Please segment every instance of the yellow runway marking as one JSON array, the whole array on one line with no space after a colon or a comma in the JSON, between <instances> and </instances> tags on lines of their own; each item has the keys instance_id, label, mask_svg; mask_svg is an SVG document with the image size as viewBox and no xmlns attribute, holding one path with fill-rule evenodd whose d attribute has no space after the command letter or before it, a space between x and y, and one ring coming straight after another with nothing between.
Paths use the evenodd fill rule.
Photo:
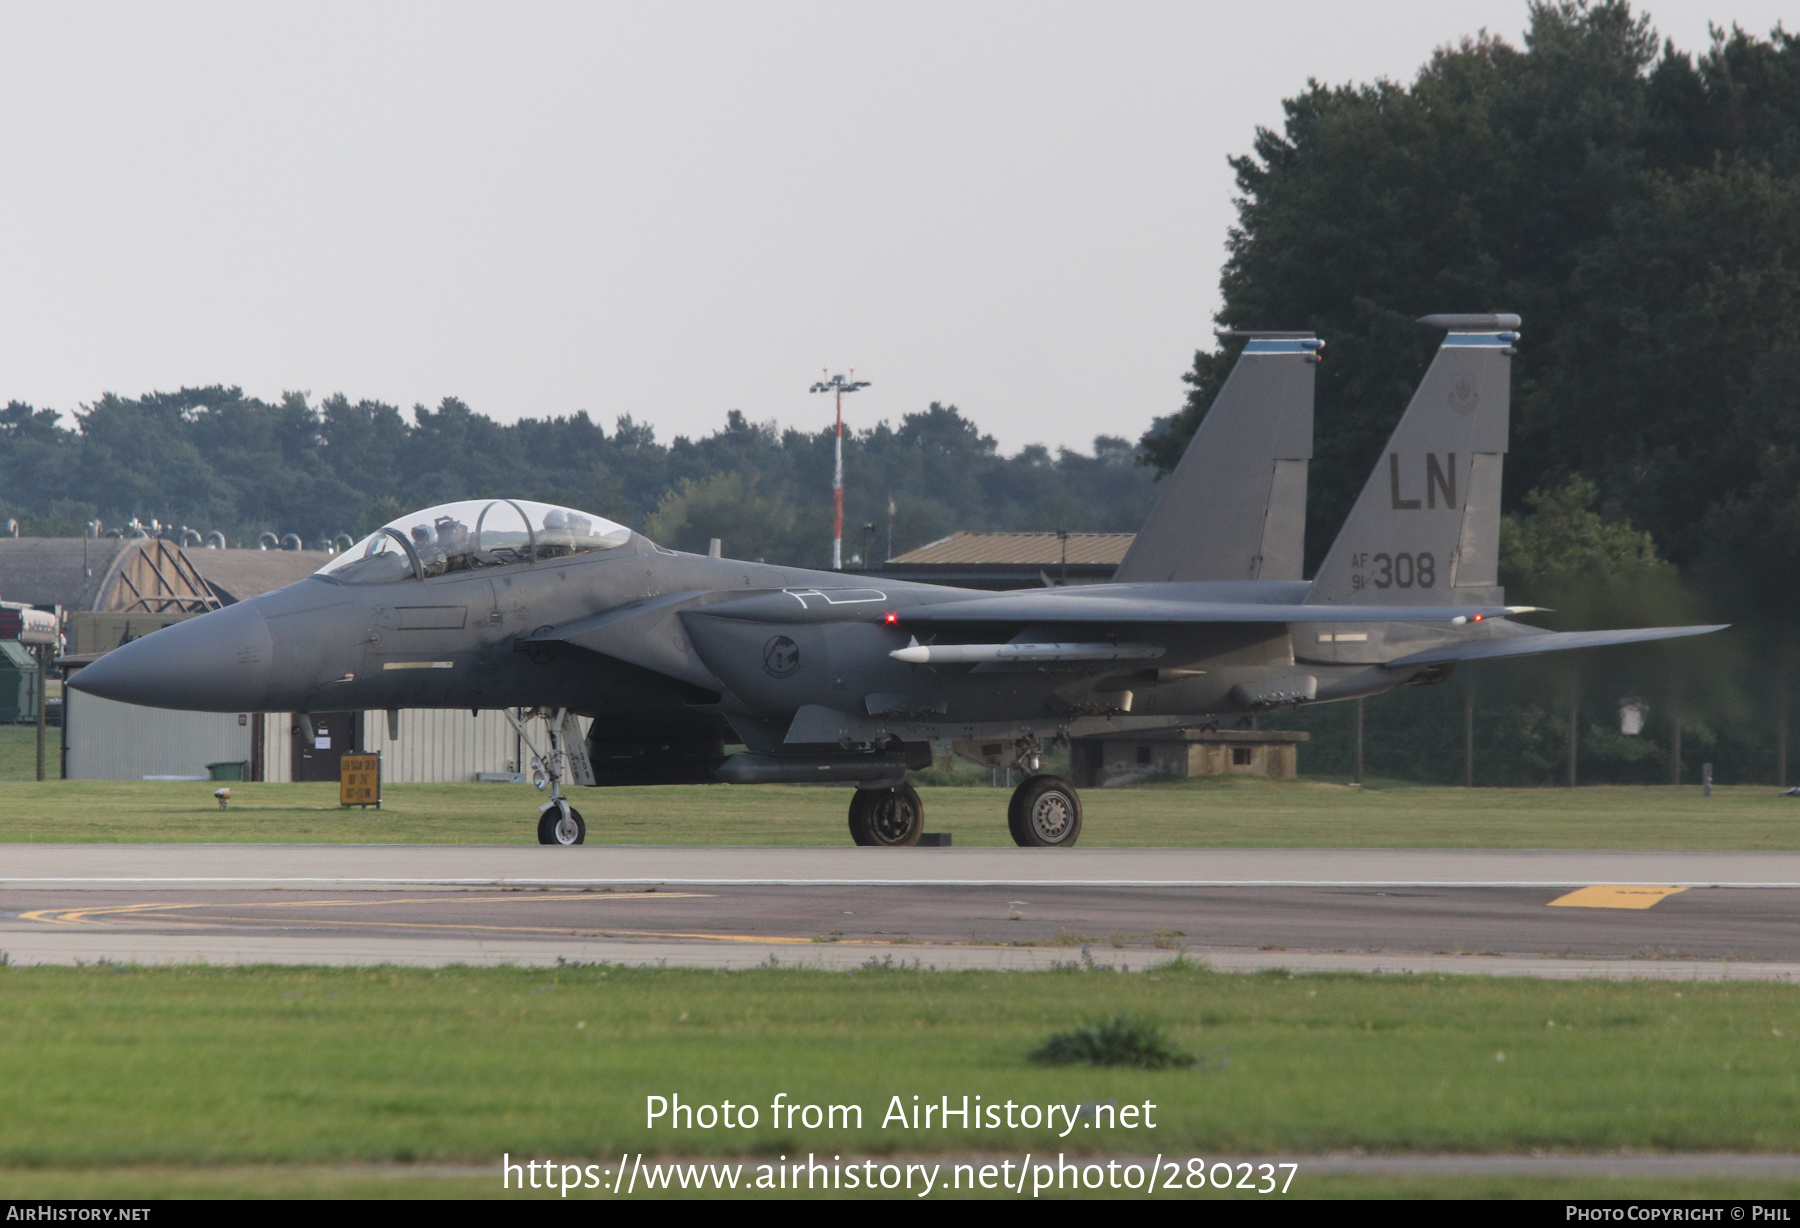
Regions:
<instances>
[{"instance_id":1,"label":"yellow runway marking","mask_svg":"<svg viewBox=\"0 0 1800 1228\"><path fill-rule=\"evenodd\" d=\"M1584 887L1550 902L1550 906L1582 907L1590 908L1649 909L1663 898L1689 890L1683 886L1622 885Z\"/></svg>"},{"instance_id":2,"label":"yellow runway marking","mask_svg":"<svg viewBox=\"0 0 1800 1228\"><path fill-rule=\"evenodd\" d=\"M168 915L179 911L203 908L296 908L331 906L373 906L445 902L441 899L404 898L391 900L336 900L261 902L242 902L225 905L206 903L146 903L67 909L43 909L20 913L21 919L61 925L106 925L109 919L118 924L148 924L189 928L215 928L234 923L255 923L257 919L228 916L183 919ZM508 926L471 923L428 923L381 920L358 920L331 918L313 924L340 927L361 927L602 936L637 938L674 938L746 943L811 944L811 937L601 929L561 926ZM713 898L708 893L640 892L602 895L547 895L479 897L456 902L518 904L542 901Z\"/></svg>"},{"instance_id":3,"label":"yellow runway marking","mask_svg":"<svg viewBox=\"0 0 1800 1228\"><path fill-rule=\"evenodd\" d=\"M29 911L20 914L21 919L53 924L105 924L105 918L116 917L129 921L132 914L156 913L207 907L290 908L380 906L445 903L442 896L375 900L358 899L261 902L235 902L226 906L202 902L169 904L157 902L62 909L56 908ZM455 903L496 903L517 904L552 901L589 900L677 899L714 898L709 893L632 892L597 894L542 894L455 898Z\"/></svg>"}]
</instances>

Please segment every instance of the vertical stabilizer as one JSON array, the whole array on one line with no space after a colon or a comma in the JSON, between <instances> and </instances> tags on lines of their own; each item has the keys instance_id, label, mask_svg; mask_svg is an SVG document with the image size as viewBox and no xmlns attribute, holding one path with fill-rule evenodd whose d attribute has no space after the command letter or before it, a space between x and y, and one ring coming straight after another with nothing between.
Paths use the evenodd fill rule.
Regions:
<instances>
[{"instance_id":1,"label":"vertical stabilizer","mask_svg":"<svg viewBox=\"0 0 1800 1228\"><path fill-rule=\"evenodd\" d=\"M1309 333L1227 332L1219 335L1250 338L1114 577L1115 582L1238 580L1300 580L1302 575L1307 467L1312 452L1314 369L1322 343Z\"/></svg>"},{"instance_id":2,"label":"vertical stabilizer","mask_svg":"<svg viewBox=\"0 0 1800 1228\"><path fill-rule=\"evenodd\" d=\"M1511 358L1520 318L1514 315L1432 315L1419 323L1450 330L1314 579L1310 603L1383 604L1457 604L1498 602L1497 558L1501 469L1508 442Z\"/></svg>"}]
</instances>

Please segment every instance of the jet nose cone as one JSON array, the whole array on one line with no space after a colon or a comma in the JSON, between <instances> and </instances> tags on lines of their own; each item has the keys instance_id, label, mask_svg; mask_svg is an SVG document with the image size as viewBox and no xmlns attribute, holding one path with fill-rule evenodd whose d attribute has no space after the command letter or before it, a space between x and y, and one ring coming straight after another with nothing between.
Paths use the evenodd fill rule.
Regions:
<instances>
[{"instance_id":1,"label":"jet nose cone","mask_svg":"<svg viewBox=\"0 0 1800 1228\"><path fill-rule=\"evenodd\" d=\"M269 687L272 641L265 617L251 605L240 603L173 625L117 648L71 675L67 684L73 689L107 699L146 706L203 711L260 711Z\"/></svg>"}]
</instances>

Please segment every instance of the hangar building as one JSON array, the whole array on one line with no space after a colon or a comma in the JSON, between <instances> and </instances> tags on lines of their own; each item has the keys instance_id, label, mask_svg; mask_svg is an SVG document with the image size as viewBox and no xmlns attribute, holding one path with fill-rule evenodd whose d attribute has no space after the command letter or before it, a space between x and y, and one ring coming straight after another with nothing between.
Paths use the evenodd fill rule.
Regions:
<instances>
[{"instance_id":1,"label":"hangar building","mask_svg":"<svg viewBox=\"0 0 1800 1228\"><path fill-rule=\"evenodd\" d=\"M530 755L501 712L406 710L391 731L385 713L313 713L316 741L307 745L291 713L210 714L145 708L68 690L62 721L62 776L73 779L138 780L151 777L206 778L213 763L239 765L246 780L337 780L339 758L345 751L382 752L384 779L390 782L448 782L528 774ZM0 598L60 611L64 620L62 666L73 671L121 644L172 624L303 579L331 557L319 551L220 549L185 549L161 539L0 538ZM545 746L541 721L530 737Z\"/></svg>"}]
</instances>

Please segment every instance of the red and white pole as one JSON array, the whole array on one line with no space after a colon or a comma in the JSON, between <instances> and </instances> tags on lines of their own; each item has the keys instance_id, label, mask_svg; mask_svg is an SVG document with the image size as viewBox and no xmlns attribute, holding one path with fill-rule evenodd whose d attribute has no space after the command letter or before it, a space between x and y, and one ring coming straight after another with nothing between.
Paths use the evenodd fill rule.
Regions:
<instances>
[{"instance_id":1,"label":"red and white pole","mask_svg":"<svg viewBox=\"0 0 1800 1228\"><path fill-rule=\"evenodd\" d=\"M854 368L850 368L850 380L841 374L815 382L810 389L811 393L835 392L836 411L833 478L834 518L832 556L832 569L841 571L843 566L842 547L842 535L844 512L844 478L842 397L845 392L854 392L869 386L869 381L854 379Z\"/></svg>"},{"instance_id":2,"label":"red and white pole","mask_svg":"<svg viewBox=\"0 0 1800 1228\"><path fill-rule=\"evenodd\" d=\"M832 560L832 570L842 570L842 533L844 513L843 508L844 497L843 488L843 450L842 387L836 393L836 433L833 489L835 509Z\"/></svg>"}]
</instances>

